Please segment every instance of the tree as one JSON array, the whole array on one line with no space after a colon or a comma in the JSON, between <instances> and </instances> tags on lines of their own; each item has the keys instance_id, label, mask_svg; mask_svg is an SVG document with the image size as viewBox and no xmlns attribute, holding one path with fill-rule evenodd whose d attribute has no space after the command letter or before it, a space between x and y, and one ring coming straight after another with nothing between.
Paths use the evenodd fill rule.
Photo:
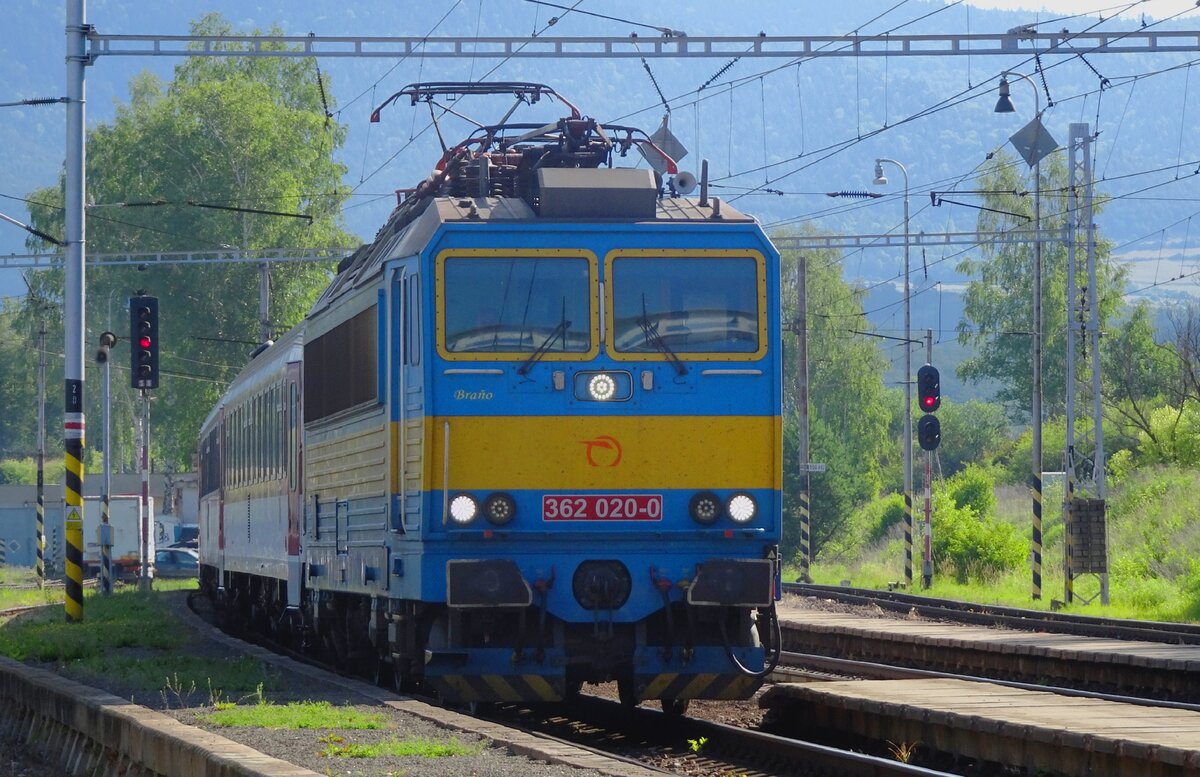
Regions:
<instances>
[{"instance_id":1,"label":"tree","mask_svg":"<svg viewBox=\"0 0 1200 777\"><path fill-rule=\"evenodd\" d=\"M358 242L342 228L341 206L347 195L340 182L346 170L330 156L344 141L346 129L329 118L313 60L234 58L192 58L176 68L174 80L165 86L146 72L130 81L130 104L119 107L114 123L93 128L88 138L88 253L346 245ZM86 353L91 353L101 330L110 329L124 339L129 325L121 303L139 288L160 298L163 377L155 398L152 445L162 466L189 469L199 424L258 341L259 268L244 264L152 266L144 273L135 269L89 268ZM271 271L270 328L278 334L299 321L330 277L330 267L307 264L275 265ZM127 436L134 404L127 378L128 346L122 341L113 353L116 429ZM31 193L33 225L50 234L62 234L62 186ZM237 32L218 15L210 14L192 25L193 35L228 35ZM62 272L41 272L35 284L46 296L61 299ZM90 388L86 397L90 417L99 416L99 392ZM96 386L94 365L89 364L89 385Z\"/></svg>"},{"instance_id":2,"label":"tree","mask_svg":"<svg viewBox=\"0 0 1200 777\"><path fill-rule=\"evenodd\" d=\"M900 445L889 440L888 430L891 417L887 392L882 381L888 363L875 341L854 333L863 326L862 291L851 288L841 277L841 264L832 252L807 252L807 292L810 413L810 459L827 465L826 472L812 476L811 511L812 516L811 551L814 558L822 546L846 530L854 507L878 495L888 455L897 455ZM799 379L795 337L785 337L784 419L785 429L785 488L788 504L796 505L799 492L797 431L799 427ZM784 321L796 320L796 270L799 254L789 251L783 257L782 286ZM798 515L794 512L785 519L792 528L785 528L785 554L794 554L798 548Z\"/></svg>"},{"instance_id":3,"label":"tree","mask_svg":"<svg viewBox=\"0 0 1200 777\"><path fill-rule=\"evenodd\" d=\"M1155 432L1150 420L1155 411L1171 401L1181 407L1188 392L1187 358L1180 355L1187 353L1187 339L1179 325L1187 317L1177 320L1176 332L1178 338L1175 345L1157 343L1149 305L1143 301L1131 308L1127 317L1113 332L1106 332L1102 345L1103 398L1105 415L1121 432L1120 439L1112 440L1106 434L1106 448L1110 450L1136 445L1139 434L1146 434L1153 440Z\"/></svg>"},{"instance_id":4,"label":"tree","mask_svg":"<svg viewBox=\"0 0 1200 777\"><path fill-rule=\"evenodd\" d=\"M0 383L0 407L7 408L6 412L0 413L0 458L7 457L22 458L32 454L36 447L37 411L36 407L37 333L37 316L29 301L4 300L0 305L0 363L5 365L4 376ZM51 384L47 375L47 387L61 385L61 369L58 383ZM47 414L47 428L54 428L49 426L51 416ZM61 327L58 331L61 340Z\"/></svg>"},{"instance_id":5,"label":"tree","mask_svg":"<svg viewBox=\"0 0 1200 777\"><path fill-rule=\"evenodd\" d=\"M938 413L942 431L942 438L937 453L943 476L951 477L972 463L986 464L1008 444L1006 419L1003 407L997 404L972 400L962 403L954 403L944 399Z\"/></svg>"},{"instance_id":6,"label":"tree","mask_svg":"<svg viewBox=\"0 0 1200 777\"><path fill-rule=\"evenodd\" d=\"M976 346L976 355L959 364L958 373L963 380L996 379L1001 385L996 397L1019 415L1027 413L1032 394L1032 358L1030 336L1033 330L1032 266L1035 246L1024 244L983 245L980 256L964 259L957 269L971 278L965 295L964 318L958 325L958 342ZM1047 415L1061 413L1065 402L1065 358L1067 270L1068 249L1057 241L1042 245L1042 353L1043 407ZM1027 218L1019 226L1032 229L1032 198L1020 178L1022 166L1002 150L981 180L984 209L978 219L979 231L999 231L1013 227L1018 215ZM1044 160L1039 185L1042 196L1041 230L1062 230L1068 208L1066 168L1059 153ZM1096 255L1100 325L1104 329L1123 307L1124 268L1111 260L1109 243L1097 238ZM1080 272L1086 270L1080 251Z\"/></svg>"}]
</instances>

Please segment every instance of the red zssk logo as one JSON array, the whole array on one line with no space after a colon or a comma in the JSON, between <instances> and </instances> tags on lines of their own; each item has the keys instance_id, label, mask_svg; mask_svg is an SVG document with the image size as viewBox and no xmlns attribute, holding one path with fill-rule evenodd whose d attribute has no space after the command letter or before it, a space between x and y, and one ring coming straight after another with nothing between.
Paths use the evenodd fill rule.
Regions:
<instances>
[{"instance_id":1,"label":"red zssk logo","mask_svg":"<svg viewBox=\"0 0 1200 777\"><path fill-rule=\"evenodd\" d=\"M614 467L620 463L622 456L622 449L620 443L613 437L606 435L602 435L590 440L579 441L586 447L586 457L590 466L595 467L605 466Z\"/></svg>"}]
</instances>

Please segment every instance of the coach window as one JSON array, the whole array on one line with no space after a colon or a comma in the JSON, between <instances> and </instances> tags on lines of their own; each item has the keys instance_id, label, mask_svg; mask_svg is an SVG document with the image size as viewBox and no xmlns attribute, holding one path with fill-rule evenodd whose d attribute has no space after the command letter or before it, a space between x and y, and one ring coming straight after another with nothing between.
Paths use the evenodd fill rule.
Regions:
<instances>
[{"instance_id":1,"label":"coach window","mask_svg":"<svg viewBox=\"0 0 1200 777\"><path fill-rule=\"evenodd\" d=\"M677 253L666 252L638 253L615 252L610 261L612 327L611 338L614 354L637 354L637 358L666 359L676 356L701 360L730 360L759 358L765 351L765 275L762 257L715 252Z\"/></svg>"},{"instance_id":2,"label":"coach window","mask_svg":"<svg viewBox=\"0 0 1200 777\"><path fill-rule=\"evenodd\" d=\"M241 474L240 470L241 458L241 420L240 407L233 411L230 420L230 432L231 454L230 459L231 481L234 486L241 486Z\"/></svg>"},{"instance_id":3,"label":"coach window","mask_svg":"<svg viewBox=\"0 0 1200 777\"><path fill-rule=\"evenodd\" d=\"M249 481L256 484L261 478L261 453L262 449L261 438L262 421L261 406L261 394L251 397L249 408L249 421L248 432L250 477Z\"/></svg>"},{"instance_id":4,"label":"coach window","mask_svg":"<svg viewBox=\"0 0 1200 777\"><path fill-rule=\"evenodd\" d=\"M260 478L260 463L261 443L259 439L261 430L260 396L251 398L248 417L248 462L250 470L249 481L255 484Z\"/></svg>"},{"instance_id":5,"label":"coach window","mask_svg":"<svg viewBox=\"0 0 1200 777\"><path fill-rule=\"evenodd\" d=\"M239 407L239 479L241 486L249 485L249 415L250 411L248 402Z\"/></svg>"},{"instance_id":6,"label":"coach window","mask_svg":"<svg viewBox=\"0 0 1200 777\"><path fill-rule=\"evenodd\" d=\"M283 432L281 392L280 383L272 384L271 393L271 411L272 429L271 440L272 456L271 460L272 478L276 480L281 479L283 475L283 452L284 448L283 439Z\"/></svg>"},{"instance_id":7,"label":"coach window","mask_svg":"<svg viewBox=\"0 0 1200 777\"><path fill-rule=\"evenodd\" d=\"M292 383L288 383L288 394L289 410L287 416L287 463L289 490L296 490L297 436L297 427L298 399L296 385Z\"/></svg>"},{"instance_id":8,"label":"coach window","mask_svg":"<svg viewBox=\"0 0 1200 777\"><path fill-rule=\"evenodd\" d=\"M592 264L586 256L549 251L537 256L449 255L444 258L438 281L440 298L439 349L446 359L524 359L538 350L550 358L586 358L595 353L591 302Z\"/></svg>"}]
</instances>

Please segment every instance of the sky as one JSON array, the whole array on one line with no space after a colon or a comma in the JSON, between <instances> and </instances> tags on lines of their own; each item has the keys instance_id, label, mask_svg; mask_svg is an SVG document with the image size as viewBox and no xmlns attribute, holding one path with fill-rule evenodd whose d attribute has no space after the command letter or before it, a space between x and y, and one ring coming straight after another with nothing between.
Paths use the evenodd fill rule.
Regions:
<instances>
[{"instance_id":1,"label":"sky","mask_svg":"<svg viewBox=\"0 0 1200 777\"><path fill-rule=\"evenodd\" d=\"M1122 11L1124 16L1136 18L1144 13L1147 17L1162 18L1176 14L1181 10L1196 5L1188 0L1146 0L1141 3L1133 3L1133 8L1125 10L1131 3L1113 3L1106 9L1103 3L1096 0L1045 0L1041 2L1031 2L1031 0L969 0L968 5L984 9L1040 11L1044 10L1056 13L1069 14L1092 12L1099 10L1106 15ZM1200 9L1196 9L1184 14L1185 17L1200 15Z\"/></svg>"},{"instance_id":2,"label":"sky","mask_svg":"<svg viewBox=\"0 0 1200 777\"><path fill-rule=\"evenodd\" d=\"M801 95L810 121L797 127L763 96L757 81L737 91L737 112L757 135L739 146L728 141L735 100L724 95L695 110L679 109L674 127L693 152L685 167L711 155L715 171L752 170L765 162L764 144L781 157L843 137L820 138L813 114L823 109L837 119L844 135L869 133L873 122L895 120L917 100L918 107L959 92L965 83L995 83L992 75L1007 63L978 58L955 61L956 70L940 72L936 84L915 58L894 61L881 74L878 60L860 65L850 59L837 60L839 69L853 72L841 94L820 85L830 71L814 66L768 78L766 95L794 107L803 73L813 72ZM398 11L392 0L360 0L334 16L323 16L320 4L282 0L173 0L149 6L127 0L88 0L88 18L104 33L186 32L186 22L209 8L223 12L240 30L285 20L288 33L365 34L485 34L499 18L524 32L562 12L518 0L433 0ZM1019 113L1006 121L991 114L992 94L966 105L975 113L944 114L913 131L901 126L831 159L833 166L805 170L780 185L820 200L788 199L800 213L822 210L828 188L870 188L870 163L877 155L906 159L916 188L966 172L989 150L1005 145L1009 134L1028 118L1029 88L1016 87ZM346 182L358 192L347 215L353 231L368 238L387 215L395 187L409 185L426 172L432 148L415 148L387 163L410 136L411 117L398 109L381 125L365 124L366 104L401 85L444 72L414 58L391 73L394 63L375 60L355 71L344 61L322 61L351 135L342 157L351 171ZM1150 168L1200 156L1189 130L1200 102L1200 79L1189 86L1187 72L1166 76L1188 100L1179 108L1162 111L1163 141L1153 148L1123 154L1137 139L1121 132L1122 115L1150 109L1137 101L1150 92L1117 77L1157 67L1159 61L1127 65L1117 56L1091 61L1119 84L1105 95L1102 115L1094 99L1066 99L1065 71L1085 69L1081 61L1051 72L1049 80L1059 103L1047 120L1061 145L1066 143L1068 121L1099 121L1101 172L1122 173L1121 164ZM0 51L26 53L0 59L0 101L62 94L62 0L13 0L16 23L0 27ZM0 110L0 194L18 196L56 182L62 159L62 107L56 106ZM637 60L596 64L570 59L561 67L574 73L571 96L592 106L596 115L612 119L611 106L623 98L642 110L619 118L648 129L656 127L662 113ZM1200 12L1191 0L1153 0L1133 4L1104 0L967 0L973 10L1037 8L1014 18L1045 23L1069 14L1102 12L1105 16L1130 7L1130 17L1162 18L1189 11L1189 27L1200 27ZM724 21L719 34L775 29L813 34L845 33L867 18L857 4L845 4L847 21L829 29L812 23L822 0L757 0ZM127 80L135 70L149 67L169 79L175 59L103 58L88 72L88 126L111 120L115 104L128 100ZM582 7L704 33L719 0L689 0L652 9L627 1L583 0ZM687 62L654 61L654 70L669 95L693 89L722 64L718 59ZM1165 241L1155 234L1150 244L1129 246L1155 256L1177 241L1188 251L1194 243L1189 215L1163 211L1148 223L1147 233L1167 225ZM950 208L914 208L914 229L953 231L973 224L973 212L959 209L957 225L949 224ZM612 35L628 27L576 14L547 34ZM928 139L971 147L936 170L913 149ZM946 30L988 32L984 13L964 18L965 5L939 14ZM559 76L528 60L509 62L502 76L555 83ZM873 33L926 13L920 2L896 3L893 13L868 28ZM0 254L24 253L24 232L0 222ZM887 221L854 230L875 232L896 228L898 203L886 201L873 208ZM0 271L0 297L19 293L23 287L15 271ZM484 65L457 60L450 78L478 77ZM24 203L3 198L0 213L25 219ZM744 61L729 76L766 69L767 63ZM387 7L395 17L383 25L374 20L371 9ZM1079 29L1095 22L1078 18L1055 24ZM693 139L703 121L708 135L702 148ZM769 199L734 202L748 211ZM762 173L733 183L764 184ZM845 230L843 223L819 224L823 231ZM44 41L44 48L29 53L27 40ZM870 82L871 74L883 75L884 90ZM867 276L859 259L847 267ZM763 112L781 117L773 122L761 121ZM1010 63L1031 73L1032 63ZM914 99L913 84L928 91Z\"/></svg>"}]
</instances>

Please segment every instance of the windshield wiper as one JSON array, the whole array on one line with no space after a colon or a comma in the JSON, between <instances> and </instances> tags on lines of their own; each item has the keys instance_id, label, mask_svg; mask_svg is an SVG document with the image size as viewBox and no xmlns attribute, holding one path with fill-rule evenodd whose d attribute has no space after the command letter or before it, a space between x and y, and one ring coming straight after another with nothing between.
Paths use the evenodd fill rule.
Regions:
<instances>
[{"instance_id":1,"label":"windshield wiper","mask_svg":"<svg viewBox=\"0 0 1200 777\"><path fill-rule=\"evenodd\" d=\"M561 320L517 370L519 375L525 376L532 367L547 351L551 343L560 336L564 338L564 350L565 348L565 335L572 323L565 317L566 306L565 297L563 297Z\"/></svg>"},{"instance_id":2,"label":"windshield wiper","mask_svg":"<svg viewBox=\"0 0 1200 777\"><path fill-rule=\"evenodd\" d=\"M665 341L658 331L659 321L650 322L646 307L645 295L643 293L642 298L643 315L638 319L638 323L643 333L644 339L662 353L666 355L673 364L678 376L686 375L688 370L671 347Z\"/></svg>"}]
</instances>

